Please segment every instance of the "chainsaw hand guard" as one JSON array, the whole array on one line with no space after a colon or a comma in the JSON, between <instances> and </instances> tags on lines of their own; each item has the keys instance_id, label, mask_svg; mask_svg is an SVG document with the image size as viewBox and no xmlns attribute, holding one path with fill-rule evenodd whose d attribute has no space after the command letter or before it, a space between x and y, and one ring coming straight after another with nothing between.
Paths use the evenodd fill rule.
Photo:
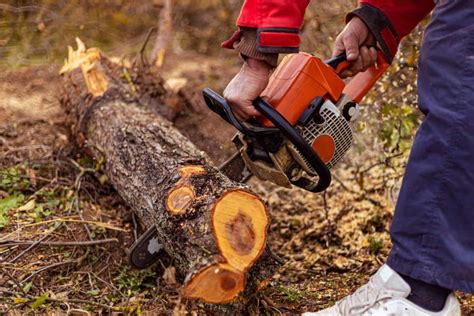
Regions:
<instances>
[{"instance_id":1,"label":"chainsaw hand guard","mask_svg":"<svg viewBox=\"0 0 474 316\"><path fill-rule=\"evenodd\" d=\"M240 132L246 136L253 137L278 133L278 129L274 128L263 127L259 126L242 123L235 117L230 106L224 98L220 95L211 89L205 88L203 91L203 96L205 101L207 105L213 112L217 114L227 122L233 126Z\"/></svg>"}]
</instances>

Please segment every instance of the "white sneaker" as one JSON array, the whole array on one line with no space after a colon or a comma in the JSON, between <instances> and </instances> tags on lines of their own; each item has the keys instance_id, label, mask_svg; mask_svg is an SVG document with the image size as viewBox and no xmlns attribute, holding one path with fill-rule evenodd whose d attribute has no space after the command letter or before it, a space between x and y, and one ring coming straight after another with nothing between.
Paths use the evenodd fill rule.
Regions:
<instances>
[{"instance_id":1,"label":"white sneaker","mask_svg":"<svg viewBox=\"0 0 474 316\"><path fill-rule=\"evenodd\" d=\"M376 274L371 277L368 283L361 287L352 294L339 301L333 306L327 309L313 313L308 312L303 314L303 316L337 316L360 315L367 315L384 316L388 315L401 316L461 316L460 305L455 296L451 293L448 297L444 307L440 312L432 312L424 309L418 306L406 299L411 291L410 286L393 270L387 265L383 265Z\"/></svg>"}]
</instances>

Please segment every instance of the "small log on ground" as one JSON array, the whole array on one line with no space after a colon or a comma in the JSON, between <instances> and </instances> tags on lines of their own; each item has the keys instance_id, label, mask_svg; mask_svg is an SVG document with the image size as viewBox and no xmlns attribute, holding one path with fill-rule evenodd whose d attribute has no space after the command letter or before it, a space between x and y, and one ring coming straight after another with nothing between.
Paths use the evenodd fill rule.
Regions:
<instances>
[{"instance_id":1,"label":"small log on ground","mask_svg":"<svg viewBox=\"0 0 474 316\"><path fill-rule=\"evenodd\" d=\"M257 285L255 280L265 279L275 262L271 255L265 254L265 263L249 271L265 249L269 220L266 207L262 200L243 185L230 180L215 168L204 153L198 149L175 129L172 124L151 110L150 99L159 102L159 97L144 96L154 84L159 91L160 81L151 75L143 81L143 70L121 66L112 62L96 49L88 49L78 40L78 51L70 50L68 59L61 72L63 78L62 105L66 108L73 123L72 128L79 144L95 159L105 161L106 173L110 182L146 226L156 225L159 239L170 256L183 282L180 292L184 297L197 298L209 303L226 303L234 300L246 289L245 293L251 293ZM252 280L247 280L248 273L252 273Z\"/></svg>"}]
</instances>

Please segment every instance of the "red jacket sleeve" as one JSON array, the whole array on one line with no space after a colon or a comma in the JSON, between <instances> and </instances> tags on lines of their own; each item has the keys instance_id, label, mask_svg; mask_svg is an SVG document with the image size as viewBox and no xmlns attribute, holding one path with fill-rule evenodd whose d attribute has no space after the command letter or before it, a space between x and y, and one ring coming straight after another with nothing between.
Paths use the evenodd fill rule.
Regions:
<instances>
[{"instance_id":1,"label":"red jacket sleeve","mask_svg":"<svg viewBox=\"0 0 474 316\"><path fill-rule=\"evenodd\" d=\"M303 22L305 10L310 0L245 0L237 22L237 26L242 27L249 27L257 29L257 50L262 53L291 53L298 52L300 42L299 31ZM240 32L236 32L232 38L222 44L223 47L232 48L232 44L240 38Z\"/></svg>"},{"instance_id":2,"label":"red jacket sleeve","mask_svg":"<svg viewBox=\"0 0 474 316\"><path fill-rule=\"evenodd\" d=\"M374 35L377 41L380 45L388 61L391 62L398 49L398 45L401 39L412 31L415 26L434 8L434 0L359 0L360 6L347 15L347 22L352 16L357 16L364 21Z\"/></svg>"},{"instance_id":3,"label":"red jacket sleeve","mask_svg":"<svg viewBox=\"0 0 474 316\"><path fill-rule=\"evenodd\" d=\"M291 53L298 52L300 42L299 31L303 22L304 12L310 0L245 0L237 22L237 26L244 27L257 28L256 44L258 53ZM359 7L347 15L347 22L355 15L364 21L376 38L387 60L391 62L397 50L400 40L410 32L434 7L434 0L359 0ZM234 43L240 40L241 32L237 31L230 39L222 44L223 47L232 48Z\"/></svg>"}]
</instances>

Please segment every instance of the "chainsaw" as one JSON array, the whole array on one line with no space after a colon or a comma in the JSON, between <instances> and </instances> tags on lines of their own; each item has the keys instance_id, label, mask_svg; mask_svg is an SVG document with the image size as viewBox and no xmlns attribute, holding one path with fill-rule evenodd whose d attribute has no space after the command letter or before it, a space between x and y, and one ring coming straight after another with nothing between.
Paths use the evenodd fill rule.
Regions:
<instances>
[{"instance_id":1,"label":"chainsaw","mask_svg":"<svg viewBox=\"0 0 474 316\"><path fill-rule=\"evenodd\" d=\"M207 106L239 131L233 139L238 152L221 166L221 171L235 181L243 181L249 175L254 175L263 180L267 180L284 187L296 186L312 192L320 192L326 189L331 181L330 169L340 161L350 148L353 142L351 123L355 121L359 114L359 102L367 93L388 66L380 51L376 64L366 71L357 75L346 84L338 75L350 65L344 53L325 62L309 53L300 53L286 56L272 75L266 88L260 96L252 103L261 115L246 122L239 122L232 112L231 107L222 96L207 88L202 92Z\"/></svg>"},{"instance_id":2,"label":"chainsaw","mask_svg":"<svg viewBox=\"0 0 474 316\"><path fill-rule=\"evenodd\" d=\"M236 153L219 167L222 173L237 182L246 182L252 175L284 187L296 186L311 192L321 192L329 187L331 180L330 169L340 161L351 147L353 142L353 132L351 126L359 115L359 103L389 66L382 53L378 52L377 63L364 72L359 73L347 83L340 78L340 73L350 65L344 53L326 61L307 53L287 55L270 77L269 84L259 97L253 101L253 106L262 114L245 122L240 122L234 115L230 106L222 96L208 88L204 89L203 94L205 102L210 109L239 131L232 139L237 149ZM129 261L132 266L139 268L146 268L157 260L160 255L160 251L155 228L151 227L137 240L130 250Z\"/></svg>"}]
</instances>

